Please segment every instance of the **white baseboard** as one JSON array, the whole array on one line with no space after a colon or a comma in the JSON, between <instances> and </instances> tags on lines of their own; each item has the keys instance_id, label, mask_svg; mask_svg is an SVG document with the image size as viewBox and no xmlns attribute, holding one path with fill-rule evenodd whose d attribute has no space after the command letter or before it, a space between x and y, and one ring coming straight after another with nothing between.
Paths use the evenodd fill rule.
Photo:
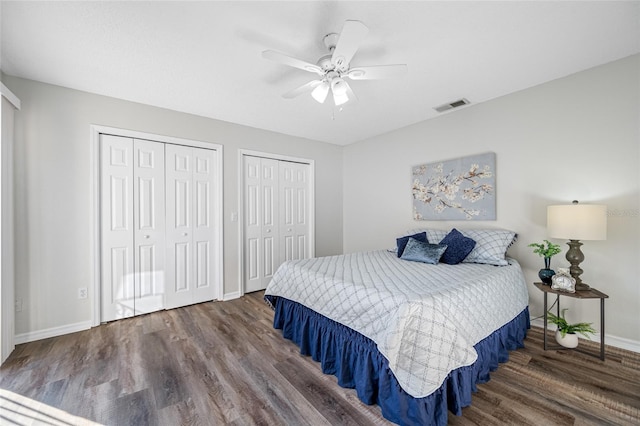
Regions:
<instances>
[{"instance_id":1,"label":"white baseboard","mask_svg":"<svg viewBox=\"0 0 640 426\"><path fill-rule=\"evenodd\" d=\"M91 320L83 322L24 333L16 334L14 340L15 345L19 344L31 342L43 339L90 329L92 326ZM605 344L634 352L640 353L640 342L633 340L607 334L605 336ZM236 299L240 297L240 291L224 294L222 300L227 301ZM531 325L542 328L544 324L542 317L531 321ZM600 334L596 334L591 337L591 341L600 342Z\"/></svg>"},{"instance_id":2,"label":"white baseboard","mask_svg":"<svg viewBox=\"0 0 640 426\"><path fill-rule=\"evenodd\" d=\"M605 334L605 344L619 348L635 352L640 353L640 342L625 338L614 336L609 334ZM543 328L544 322L542 318L536 318L538 319L531 320L531 324L540 328ZM597 342L600 342L600 334L596 332L589 340ZM554 330L553 326L548 325L548 330ZM584 336L580 336L580 338L585 338Z\"/></svg>"},{"instance_id":3,"label":"white baseboard","mask_svg":"<svg viewBox=\"0 0 640 426\"><path fill-rule=\"evenodd\" d=\"M89 329L93 326L92 321L83 322L34 331L24 333L16 334L14 338L14 345L31 342L52 337L59 336ZM234 291L236 292L226 293L221 300L226 301L232 300L240 298L240 291Z\"/></svg>"},{"instance_id":4,"label":"white baseboard","mask_svg":"<svg viewBox=\"0 0 640 426\"><path fill-rule=\"evenodd\" d=\"M227 301L237 299L241 297L241 295L239 291L234 291L236 292L225 293L223 296L222 301Z\"/></svg>"},{"instance_id":5,"label":"white baseboard","mask_svg":"<svg viewBox=\"0 0 640 426\"><path fill-rule=\"evenodd\" d=\"M16 334L14 340L15 344L19 344L31 342L43 339L86 330L91 328L93 322L89 321L86 321L78 323L56 327L24 333Z\"/></svg>"}]
</instances>

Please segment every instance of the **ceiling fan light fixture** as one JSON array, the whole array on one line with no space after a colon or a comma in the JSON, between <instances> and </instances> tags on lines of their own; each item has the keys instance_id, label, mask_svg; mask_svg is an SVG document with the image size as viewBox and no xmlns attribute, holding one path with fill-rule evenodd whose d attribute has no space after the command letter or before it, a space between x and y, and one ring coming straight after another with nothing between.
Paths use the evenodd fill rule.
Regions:
<instances>
[{"instance_id":1,"label":"ceiling fan light fixture","mask_svg":"<svg viewBox=\"0 0 640 426\"><path fill-rule=\"evenodd\" d=\"M338 78L334 78L331 82L331 88L334 95L335 96L336 95L340 96L342 95L346 95L347 89L345 81L340 77L336 77Z\"/></svg>"},{"instance_id":2,"label":"ceiling fan light fixture","mask_svg":"<svg viewBox=\"0 0 640 426\"><path fill-rule=\"evenodd\" d=\"M311 94L314 99L318 102L323 104L328 94L330 87L328 83L324 82L323 82L317 86L312 92Z\"/></svg>"},{"instance_id":3,"label":"ceiling fan light fixture","mask_svg":"<svg viewBox=\"0 0 640 426\"><path fill-rule=\"evenodd\" d=\"M342 105L348 102L349 100L349 98L347 94L346 93L342 94L337 94L334 92L333 96L335 105L338 106Z\"/></svg>"},{"instance_id":4,"label":"ceiling fan light fixture","mask_svg":"<svg viewBox=\"0 0 640 426\"><path fill-rule=\"evenodd\" d=\"M319 79L313 80L283 94L283 98L290 99L305 94L311 93L312 97L321 104L325 102L329 92L331 90L335 105L358 102L358 98L353 91L346 79L357 80L372 80L397 77L407 71L407 64L377 65L351 68L351 61L368 33L368 29L362 22L355 20L346 20L340 34L334 33L327 34L323 39L325 47L329 50L329 54L322 56L315 64L271 50L262 51L263 58L319 75Z\"/></svg>"}]
</instances>

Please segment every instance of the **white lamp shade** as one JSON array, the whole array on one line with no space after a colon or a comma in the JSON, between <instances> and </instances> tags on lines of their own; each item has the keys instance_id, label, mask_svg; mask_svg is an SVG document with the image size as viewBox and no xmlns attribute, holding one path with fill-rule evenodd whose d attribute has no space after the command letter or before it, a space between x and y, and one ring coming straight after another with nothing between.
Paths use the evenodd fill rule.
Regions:
<instances>
[{"instance_id":1,"label":"white lamp shade","mask_svg":"<svg viewBox=\"0 0 640 426\"><path fill-rule=\"evenodd\" d=\"M603 205L575 204L565 205L548 206L547 211L547 230L550 237L555 238L573 240L605 240L607 233L607 207Z\"/></svg>"}]
</instances>

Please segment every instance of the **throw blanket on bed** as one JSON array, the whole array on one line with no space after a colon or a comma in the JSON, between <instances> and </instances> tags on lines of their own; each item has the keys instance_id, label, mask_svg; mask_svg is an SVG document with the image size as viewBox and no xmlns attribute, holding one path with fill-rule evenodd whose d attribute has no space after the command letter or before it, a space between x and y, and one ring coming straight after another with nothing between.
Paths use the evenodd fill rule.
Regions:
<instances>
[{"instance_id":1,"label":"throw blanket on bed","mask_svg":"<svg viewBox=\"0 0 640 426\"><path fill-rule=\"evenodd\" d=\"M375 342L380 352L388 359L390 367L403 389L413 397L420 398L428 395L439 388L449 373L456 368L473 364L477 357L473 346L519 314L528 304L528 294L521 268L515 260L509 258L509 265L500 267L480 264L434 265L406 261L387 251L376 251L285 262L280 266L264 294L282 297L299 303L333 320L352 328Z\"/></svg>"}]
</instances>

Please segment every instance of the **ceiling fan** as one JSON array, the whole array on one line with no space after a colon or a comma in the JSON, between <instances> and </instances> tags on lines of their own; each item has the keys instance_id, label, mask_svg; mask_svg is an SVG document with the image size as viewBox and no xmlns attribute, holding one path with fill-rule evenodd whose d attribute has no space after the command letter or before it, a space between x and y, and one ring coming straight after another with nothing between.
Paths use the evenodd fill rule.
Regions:
<instances>
[{"instance_id":1,"label":"ceiling fan","mask_svg":"<svg viewBox=\"0 0 640 426\"><path fill-rule=\"evenodd\" d=\"M329 54L321 57L315 64L271 50L262 51L263 58L293 67L317 74L319 78L283 94L283 98L293 98L305 93L311 92L311 96L320 103L324 103L330 90L336 106L358 100L345 78L353 80L368 80L392 78L407 72L407 64L381 65L358 67L351 67L350 63L361 43L368 33L368 29L361 21L347 19L340 34L330 33L323 38L324 45L329 49Z\"/></svg>"}]
</instances>

